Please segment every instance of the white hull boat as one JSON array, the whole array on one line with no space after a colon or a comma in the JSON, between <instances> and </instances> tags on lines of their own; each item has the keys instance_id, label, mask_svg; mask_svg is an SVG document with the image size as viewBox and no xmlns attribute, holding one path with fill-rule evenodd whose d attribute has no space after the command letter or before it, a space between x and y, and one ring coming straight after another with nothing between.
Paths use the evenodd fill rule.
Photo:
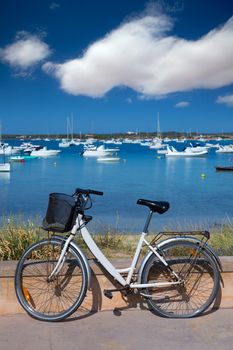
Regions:
<instances>
[{"instance_id":1,"label":"white hull boat","mask_svg":"<svg viewBox=\"0 0 233 350\"><path fill-rule=\"evenodd\" d=\"M0 172L10 172L11 167L10 163L4 163L2 164L1 162L0 167Z\"/></svg>"},{"instance_id":2,"label":"white hull boat","mask_svg":"<svg viewBox=\"0 0 233 350\"><path fill-rule=\"evenodd\" d=\"M193 152L191 147L186 148L184 151L178 151L172 146L167 146L167 150L166 157L193 157L204 156L209 153L207 152L209 151L203 150L205 151Z\"/></svg>"},{"instance_id":3,"label":"white hull boat","mask_svg":"<svg viewBox=\"0 0 233 350\"><path fill-rule=\"evenodd\" d=\"M224 145L226 146L219 145L218 150L217 148L216 153L233 153L233 146L231 145Z\"/></svg>"},{"instance_id":4,"label":"white hull boat","mask_svg":"<svg viewBox=\"0 0 233 350\"><path fill-rule=\"evenodd\" d=\"M8 156L19 153L19 150L18 149L11 146L9 146L1 145L0 150L0 155L4 155Z\"/></svg>"},{"instance_id":5,"label":"white hull boat","mask_svg":"<svg viewBox=\"0 0 233 350\"><path fill-rule=\"evenodd\" d=\"M63 148L67 148L72 146L76 146L80 145L80 141L79 141L72 139L70 141L66 139L61 139L63 140L59 143L59 147Z\"/></svg>"},{"instance_id":6,"label":"white hull boat","mask_svg":"<svg viewBox=\"0 0 233 350\"><path fill-rule=\"evenodd\" d=\"M61 143L60 141L58 145L60 145L58 146L62 148L66 148L70 147L70 142L68 140L64 139L62 139Z\"/></svg>"},{"instance_id":7,"label":"white hull boat","mask_svg":"<svg viewBox=\"0 0 233 350\"><path fill-rule=\"evenodd\" d=\"M148 147L152 146L152 143L149 141L144 141L139 144L144 147Z\"/></svg>"},{"instance_id":8,"label":"white hull boat","mask_svg":"<svg viewBox=\"0 0 233 350\"><path fill-rule=\"evenodd\" d=\"M166 149L162 148L164 149L158 149L157 152L158 155L166 155L168 152L167 147Z\"/></svg>"},{"instance_id":9,"label":"white hull boat","mask_svg":"<svg viewBox=\"0 0 233 350\"><path fill-rule=\"evenodd\" d=\"M208 147L204 146L198 146L200 145L193 146L191 143L190 146L189 146L185 149L186 153L188 151L193 151L191 152L198 153L204 151L208 151Z\"/></svg>"},{"instance_id":10,"label":"white hull boat","mask_svg":"<svg viewBox=\"0 0 233 350\"><path fill-rule=\"evenodd\" d=\"M33 150L30 155L32 156L41 157L46 157L59 155L58 154L62 151L58 150L48 150L47 147L43 147L42 149L37 150Z\"/></svg>"},{"instance_id":11,"label":"white hull boat","mask_svg":"<svg viewBox=\"0 0 233 350\"><path fill-rule=\"evenodd\" d=\"M119 148L109 149L111 148L106 148L104 147L106 146L102 145L97 147L95 146L90 146L84 149L84 152L81 154L85 157L104 157L112 155L115 153L117 153L119 150Z\"/></svg>"},{"instance_id":12,"label":"white hull boat","mask_svg":"<svg viewBox=\"0 0 233 350\"><path fill-rule=\"evenodd\" d=\"M97 162L104 163L109 163L118 162L120 161L120 157L109 157L105 156L107 157L99 157L97 158Z\"/></svg>"},{"instance_id":13,"label":"white hull boat","mask_svg":"<svg viewBox=\"0 0 233 350\"><path fill-rule=\"evenodd\" d=\"M154 139L153 141L152 139L151 145L148 147L151 149L159 149L164 147L164 145L161 139Z\"/></svg>"}]
</instances>

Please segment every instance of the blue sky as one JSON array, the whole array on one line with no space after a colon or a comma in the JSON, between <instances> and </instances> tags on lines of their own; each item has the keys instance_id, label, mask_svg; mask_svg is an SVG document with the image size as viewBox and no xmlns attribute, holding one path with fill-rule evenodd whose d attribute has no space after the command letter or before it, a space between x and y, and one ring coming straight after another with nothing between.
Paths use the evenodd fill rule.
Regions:
<instances>
[{"instance_id":1,"label":"blue sky","mask_svg":"<svg viewBox=\"0 0 233 350\"><path fill-rule=\"evenodd\" d=\"M66 120L72 113L74 120L74 131L85 133L108 133L134 131L156 131L156 113L160 112L160 125L162 131L200 132L233 132L233 18L233 2L228 0L211 0L157 1L149 2L137 0L98 1L60 0L56 1L38 0L1 0L0 5L0 121L2 125L3 133L29 134L34 133L56 134L66 132Z\"/></svg>"}]
</instances>

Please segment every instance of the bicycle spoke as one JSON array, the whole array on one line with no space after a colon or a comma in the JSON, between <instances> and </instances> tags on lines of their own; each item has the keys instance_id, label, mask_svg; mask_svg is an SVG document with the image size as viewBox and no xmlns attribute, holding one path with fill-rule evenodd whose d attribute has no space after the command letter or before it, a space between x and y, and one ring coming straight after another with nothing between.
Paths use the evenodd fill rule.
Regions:
<instances>
[{"instance_id":1,"label":"bicycle spoke","mask_svg":"<svg viewBox=\"0 0 233 350\"><path fill-rule=\"evenodd\" d=\"M169 244L163 250L163 255L170 267L179 277L183 283L164 287L150 288L146 289L146 294L150 294L152 298L148 298L148 302L151 307L163 315L171 317L190 317L201 312L209 306L216 295L219 285L219 279L218 272L207 254L200 249L200 247L195 244L184 242ZM156 259L152 257L152 262L147 266L143 283L160 282L173 282L174 278L167 268Z\"/></svg>"},{"instance_id":2,"label":"bicycle spoke","mask_svg":"<svg viewBox=\"0 0 233 350\"><path fill-rule=\"evenodd\" d=\"M56 241L53 244L49 239L35 244L22 260L19 265L20 271L16 272L21 280L16 289L19 299L24 308L35 317L40 319L57 320L65 317L76 309L82 301L86 293L86 282L83 268L76 253L70 249L67 252L61 269L50 279L49 278L56 265L59 258L62 247L61 243Z\"/></svg>"}]
</instances>

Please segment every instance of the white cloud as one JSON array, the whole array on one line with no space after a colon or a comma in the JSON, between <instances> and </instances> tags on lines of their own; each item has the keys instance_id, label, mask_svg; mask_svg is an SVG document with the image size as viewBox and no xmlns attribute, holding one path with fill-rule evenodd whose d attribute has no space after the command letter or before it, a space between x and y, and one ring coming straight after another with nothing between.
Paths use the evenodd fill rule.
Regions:
<instances>
[{"instance_id":1,"label":"white cloud","mask_svg":"<svg viewBox=\"0 0 233 350\"><path fill-rule=\"evenodd\" d=\"M218 97L216 101L218 103L222 104L226 104L228 106L233 107L233 93L232 95L228 94L229 95L219 96Z\"/></svg>"},{"instance_id":2,"label":"white cloud","mask_svg":"<svg viewBox=\"0 0 233 350\"><path fill-rule=\"evenodd\" d=\"M199 89L215 89L233 83L233 17L222 27L212 30L206 35L195 41L191 41L176 37L168 34L173 26L171 18L160 13L157 13L130 20L111 32L103 38L90 45L81 57L58 64L47 62L43 67L44 71L56 77L60 83L61 88L68 93L75 95L85 95L93 97L102 97L114 87L125 86L131 88L146 98L156 98L171 93Z\"/></svg>"},{"instance_id":3,"label":"white cloud","mask_svg":"<svg viewBox=\"0 0 233 350\"><path fill-rule=\"evenodd\" d=\"M130 98L127 98L126 100L128 104L132 104L133 102L132 98L128 97Z\"/></svg>"},{"instance_id":4,"label":"white cloud","mask_svg":"<svg viewBox=\"0 0 233 350\"><path fill-rule=\"evenodd\" d=\"M55 2L52 2L49 7L51 11L52 10L55 10L59 8L60 8L60 4Z\"/></svg>"},{"instance_id":5,"label":"white cloud","mask_svg":"<svg viewBox=\"0 0 233 350\"><path fill-rule=\"evenodd\" d=\"M176 108L181 108L188 107L189 106L189 102L183 101L180 102L175 105Z\"/></svg>"},{"instance_id":6,"label":"white cloud","mask_svg":"<svg viewBox=\"0 0 233 350\"><path fill-rule=\"evenodd\" d=\"M18 32L15 40L13 43L0 50L0 57L2 61L17 69L23 70L24 71L34 66L45 59L50 55L51 51L48 45L44 42L42 40L39 36L31 34L22 30L21 32Z\"/></svg>"}]
</instances>

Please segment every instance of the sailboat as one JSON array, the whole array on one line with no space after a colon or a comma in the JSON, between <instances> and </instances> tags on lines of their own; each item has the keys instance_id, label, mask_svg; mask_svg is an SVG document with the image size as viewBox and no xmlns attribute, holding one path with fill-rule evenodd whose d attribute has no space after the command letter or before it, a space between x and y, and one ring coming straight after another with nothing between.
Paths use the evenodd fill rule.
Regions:
<instances>
[{"instance_id":1,"label":"sailboat","mask_svg":"<svg viewBox=\"0 0 233 350\"><path fill-rule=\"evenodd\" d=\"M159 111L158 113L157 116L157 137L153 139L151 144L150 147L152 149L159 149L164 147L163 143L162 143L160 127L159 115Z\"/></svg>"},{"instance_id":2,"label":"sailboat","mask_svg":"<svg viewBox=\"0 0 233 350\"><path fill-rule=\"evenodd\" d=\"M67 133L66 140L64 137L59 144L59 147L64 148L66 148L70 146L69 135L69 117L67 117Z\"/></svg>"},{"instance_id":3,"label":"sailboat","mask_svg":"<svg viewBox=\"0 0 233 350\"><path fill-rule=\"evenodd\" d=\"M67 119L67 135L66 140L64 137L59 144L59 147L64 147L62 148L73 146L79 145L80 143L80 141L74 140L73 135L73 129L74 131L73 122L73 115L71 115L71 120L68 116Z\"/></svg>"},{"instance_id":4,"label":"sailboat","mask_svg":"<svg viewBox=\"0 0 233 350\"><path fill-rule=\"evenodd\" d=\"M3 153L4 159L4 163L0 163L0 172L10 172L11 166L12 165L8 162L5 162L5 154ZM5 148L5 144L3 143L2 142L2 133L1 122L0 125L0 145L3 150L4 153Z\"/></svg>"},{"instance_id":5,"label":"sailboat","mask_svg":"<svg viewBox=\"0 0 233 350\"><path fill-rule=\"evenodd\" d=\"M11 168L11 164L9 163L0 163L0 172L10 172Z\"/></svg>"}]
</instances>

